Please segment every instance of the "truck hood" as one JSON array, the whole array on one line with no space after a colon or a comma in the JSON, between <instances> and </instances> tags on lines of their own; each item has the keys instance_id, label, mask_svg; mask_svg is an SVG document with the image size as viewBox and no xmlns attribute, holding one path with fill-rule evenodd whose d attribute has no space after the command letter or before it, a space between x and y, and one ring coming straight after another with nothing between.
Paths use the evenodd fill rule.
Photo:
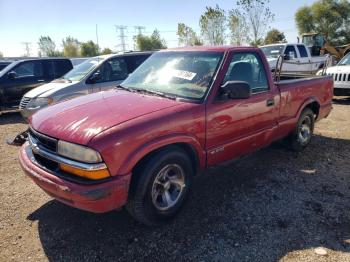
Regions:
<instances>
[{"instance_id":1,"label":"truck hood","mask_svg":"<svg viewBox=\"0 0 350 262\"><path fill-rule=\"evenodd\" d=\"M327 68L327 71L325 72L333 74L338 73L350 73L350 65L346 65L342 66L335 66Z\"/></svg>"},{"instance_id":2,"label":"truck hood","mask_svg":"<svg viewBox=\"0 0 350 262\"><path fill-rule=\"evenodd\" d=\"M182 104L182 102L177 101L155 96L144 95L125 91L113 90L111 91L96 93L80 97L50 106L39 111L32 116L29 120L30 125L37 131L46 135L59 139L79 144L86 145L96 135L112 127L123 123L166 108L177 106Z\"/></svg>"},{"instance_id":3,"label":"truck hood","mask_svg":"<svg viewBox=\"0 0 350 262\"><path fill-rule=\"evenodd\" d=\"M58 79L46 84L40 86L31 90L24 95L25 97L34 98L38 97L39 96L46 97L56 91L66 87L71 86L77 83L77 81L71 82L72 81Z\"/></svg>"}]
</instances>

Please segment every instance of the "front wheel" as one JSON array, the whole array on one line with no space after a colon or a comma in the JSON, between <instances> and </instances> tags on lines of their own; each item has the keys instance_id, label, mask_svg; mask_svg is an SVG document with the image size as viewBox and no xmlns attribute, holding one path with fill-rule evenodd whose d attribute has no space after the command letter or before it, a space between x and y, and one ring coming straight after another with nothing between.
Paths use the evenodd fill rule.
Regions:
<instances>
[{"instance_id":1,"label":"front wheel","mask_svg":"<svg viewBox=\"0 0 350 262\"><path fill-rule=\"evenodd\" d=\"M315 119L314 113L310 108L306 108L301 114L296 127L292 134L288 137L289 144L292 150L298 152L299 152L305 149L311 141L313 134Z\"/></svg>"},{"instance_id":2,"label":"front wheel","mask_svg":"<svg viewBox=\"0 0 350 262\"><path fill-rule=\"evenodd\" d=\"M147 225L156 225L168 220L176 215L179 210L183 205L190 189L193 175L193 168L190 160L186 153L179 148L174 147L160 151L150 158L147 162L136 169L134 175L136 177L132 180L129 199L126 207L130 214L137 220Z\"/></svg>"}]
</instances>

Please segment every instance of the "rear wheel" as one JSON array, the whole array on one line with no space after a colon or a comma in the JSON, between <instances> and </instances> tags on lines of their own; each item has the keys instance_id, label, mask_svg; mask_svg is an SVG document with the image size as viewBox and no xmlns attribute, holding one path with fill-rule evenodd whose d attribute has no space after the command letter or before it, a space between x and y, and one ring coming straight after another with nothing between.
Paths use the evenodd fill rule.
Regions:
<instances>
[{"instance_id":1,"label":"rear wheel","mask_svg":"<svg viewBox=\"0 0 350 262\"><path fill-rule=\"evenodd\" d=\"M292 134L288 137L289 144L292 150L298 152L299 152L305 149L311 141L311 140L313 133L315 120L314 113L310 108L306 108L301 114L296 127Z\"/></svg>"},{"instance_id":2,"label":"rear wheel","mask_svg":"<svg viewBox=\"0 0 350 262\"><path fill-rule=\"evenodd\" d=\"M156 225L168 220L176 215L179 210L183 205L190 189L193 175L193 168L190 160L185 152L175 147L159 151L143 165L136 169L134 176L137 176L132 181L129 199L127 209L132 216L137 220L147 225Z\"/></svg>"}]
</instances>

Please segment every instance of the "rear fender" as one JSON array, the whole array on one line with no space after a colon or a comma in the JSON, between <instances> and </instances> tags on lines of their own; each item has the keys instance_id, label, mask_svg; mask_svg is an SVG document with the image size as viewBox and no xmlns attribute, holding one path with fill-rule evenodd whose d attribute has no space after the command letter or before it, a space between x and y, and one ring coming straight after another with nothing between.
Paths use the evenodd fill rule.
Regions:
<instances>
[{"instance_id":1,"label":"rear fender","mask_svg":"<svg viewBox=\"0 0 350 262\"><path fill-rule=\"evenodd\" d=\"M132 170L141 159L150 153L158 149L171 145L179 143L183 143L191 146L194 150L197 155L199 167L200 169L205 167L206 159L206 154L198 140L194 137L188 135L180 134L172 134L174 135L169 135L157 138L141 146L132 152L127 156L128 161L123 164L120 168L118 174L127 174L133 171Z\"/></svg>"},{"instance_id":2,"label":"rear fender","mask_svg":"<svg viewBox=\"0 0 350 262\"><path fill-rule=\"evenodd\" d=\"M309 99L308 97L300 107L297 113L296 118L296 119L300 119L299 118L304 109L309 105L315 102L317 102L320 107L320 103L318 99L316 98L318 97L309 97Z\"/></svg>"}]
</instances>

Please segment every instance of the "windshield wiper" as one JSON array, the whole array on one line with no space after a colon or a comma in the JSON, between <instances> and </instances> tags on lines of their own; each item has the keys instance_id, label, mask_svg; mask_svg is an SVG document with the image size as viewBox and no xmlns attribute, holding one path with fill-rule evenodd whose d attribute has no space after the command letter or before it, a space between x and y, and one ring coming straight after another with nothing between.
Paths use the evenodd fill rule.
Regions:
<instances>
[{"instance_id":1,"label":"windshield wiper","mask_svg":"<svg viewBox=\"0 0 350 262\"><path fill-rule=\"evenodd\" d=\"M169 95L162 92L147 89L135 88L130 88L123 86L119 84L119 85L116 86L116 88L128 91L130 92L145 93L158 96L163 97L174 100L178 99L177 98L176 96Z\"/></svg>"},{"instance_id":2,"label":"windshield wiper","mask_svg":"<svg viewBox=\"0 0 350 262\"><path fill-rule=\"evenodd\" d=\"M121 85L122 84L120 84L115 87L118 89L120 89L125 90L131 92L133 92L131 89Z\"/></svg>"},{"instance_id":3,"label":"windshield wiper","mask_svg":"<svg viewBox=\"0 0 350 262\"><path fill-rule=\"evenodd\" d=\"M152 95L156 95L157 96L166 98L174 100L176 100L177 97L175 96L169 95L165 93L157 91L146 89L136 89L137 92L144 93L148 93Z\"/></svg>"}]
</instances>

